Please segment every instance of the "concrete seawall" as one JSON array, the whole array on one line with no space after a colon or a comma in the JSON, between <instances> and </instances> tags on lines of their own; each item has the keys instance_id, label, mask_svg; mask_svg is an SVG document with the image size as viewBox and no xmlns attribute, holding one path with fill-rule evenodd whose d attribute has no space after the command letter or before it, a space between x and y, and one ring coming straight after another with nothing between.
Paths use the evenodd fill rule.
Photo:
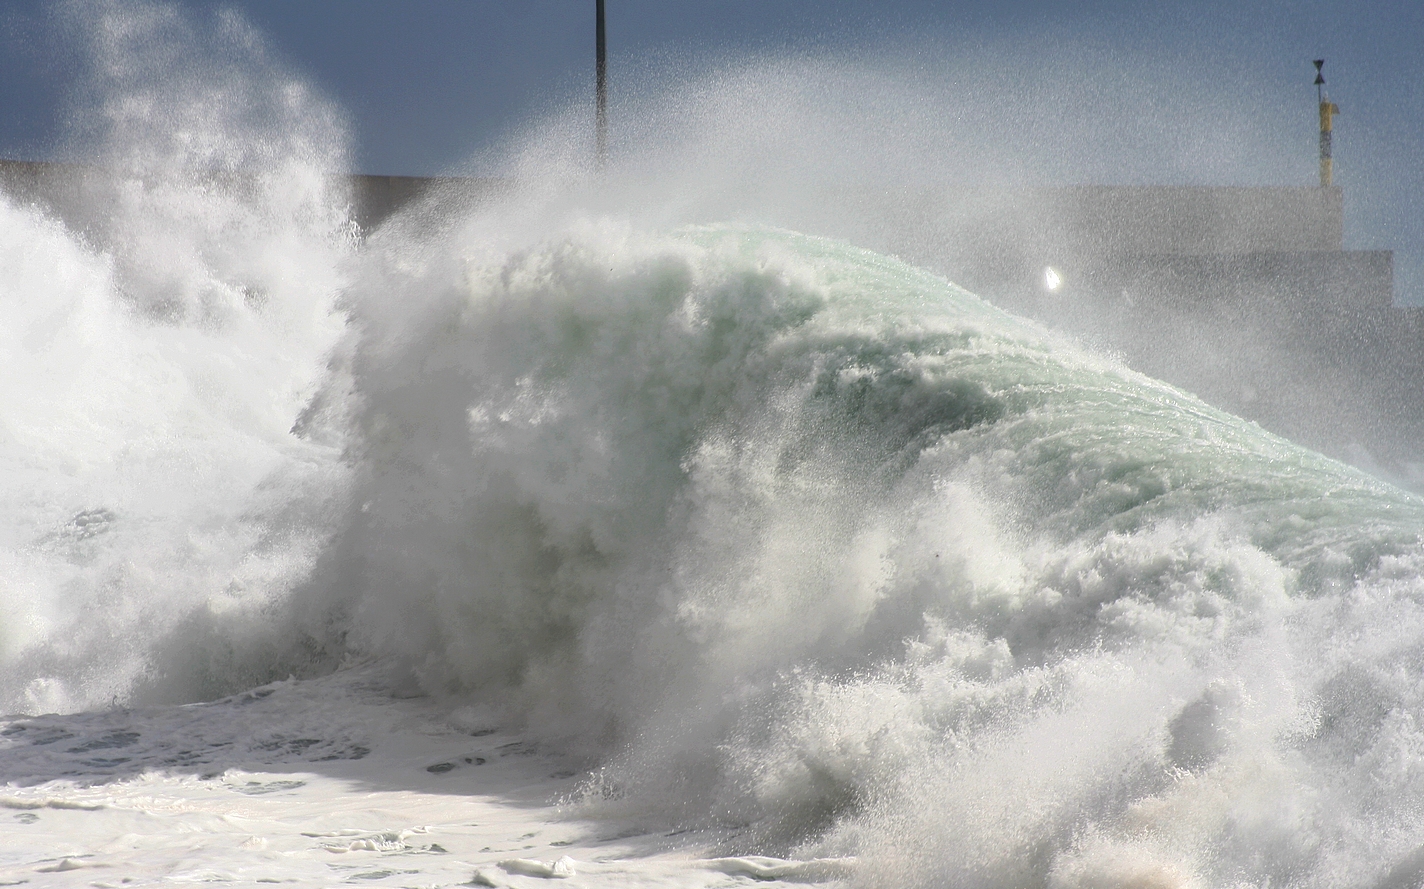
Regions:
<instances>
[{"instance_id":1,"label":"concrete seawall","mask_svg":"<svg viewBox=\"0 0 1424 889\"><path fill-rule=\"evenodd\" d=\"M1354 458L1365 451L1376 461L1424 461L1424 311L1394 305L1393 254L1387 250L1343 250L1343 194L1339 188L1275 188L1075 186L983 195L947 194L924 197L908 212L885 219L889 250L934 269L997 304L1122 358L1135 369L1172 383L1278 433L1340 457Z\"/></svg>"},{"instance_id":2,"label":"concrete seawall","mask_svg":"<svg viewBox=\"0 0 1424 889\"><path fill-rule=\"evenodd\" d=\"M74 222L104 211L96 202L102 200L102 190L95 187L96 183L113 182L112 172L94 166L30 161L0 160L0 188L14 199L44 205L68 221ZM352 218L366 228L374 228L401 208L436 190L452 191L467 199L477 201L508 190L510 182L492 178L358 175L340 177L340 183L350 189Z\"/></svg>"}]
</instances>

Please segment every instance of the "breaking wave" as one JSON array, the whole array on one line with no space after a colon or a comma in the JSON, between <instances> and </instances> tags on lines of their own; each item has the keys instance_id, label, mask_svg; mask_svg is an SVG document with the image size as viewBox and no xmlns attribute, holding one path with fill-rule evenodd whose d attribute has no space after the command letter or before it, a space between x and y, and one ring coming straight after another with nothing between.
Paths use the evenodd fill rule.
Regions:
<instances>
[{"instance_id":1,"label":"breaking wave","mask_svg":"<svg viewBox=\"0 0 1424 889\"><path fill-rule=\"evenodd\" d=\"M99 104L111 167L67 216L13 196L0 200L0 468L0 705L23 713L203 699L278 678L379 660L453 703L492 706L591 763L579 811L717 829L728 854L861 856L857 879L876 885L1112 887L1405 884L1423 872L1424 698L1416 678L1424 657L1423 500L1288 442L1000 310L930 273L839 241L751 223L651 224L648 212L586 211L521 192L474 207L436 201L365 234L349 223L338 113L293 80L221 71L172 83L115 77L135 101ZM113 13L101 44L127 65L151 52ZM142 132L177 118L198 134L131 152ZM229 21L223 44L261 55L257 39Z\"/></svg>"}]
</instances>

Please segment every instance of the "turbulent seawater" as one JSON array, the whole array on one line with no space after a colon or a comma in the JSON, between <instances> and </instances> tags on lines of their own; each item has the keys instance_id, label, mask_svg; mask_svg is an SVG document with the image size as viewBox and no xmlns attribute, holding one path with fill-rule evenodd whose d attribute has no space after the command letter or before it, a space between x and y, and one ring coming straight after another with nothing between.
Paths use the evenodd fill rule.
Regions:
<instances>
[{"instance_id":1,"label":"turbulent seawater","mask_svg":"<svg viewBox=\"0 0 1424 889\"><path fill-rule=\"evenodd\" d=\"M289 82L218 75L182 85L196 108L237 91L248 117L212 131L234 176L191 173L193 141L154 144L123 102L104 112L118 173L92 181L89 224L7 196L0 204L0 664L2 817L17 813L0 850L7 879L106 867L102 879L361 881L375 885L526 884L573 870L588 884L734 885L751 878L922 887L1414 887L1424 880L1424 500L1270 434L995 307L933 274L849 244L753 222L675 224L513 192L478 206L433 202L366 233L348 222L339 144L301 129L330 110ZM565 825L560 840L517 835L530 818ZM381 829L404 810L441 823Z\"/></svg>"}]
</instances>

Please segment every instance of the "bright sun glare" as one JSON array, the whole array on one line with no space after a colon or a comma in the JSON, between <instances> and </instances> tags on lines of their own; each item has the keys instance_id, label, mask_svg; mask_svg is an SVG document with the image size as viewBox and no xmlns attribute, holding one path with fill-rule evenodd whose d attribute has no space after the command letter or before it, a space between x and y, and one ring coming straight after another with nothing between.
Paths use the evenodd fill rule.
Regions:
<instances>
[{"instance_id":1,"label":"bright sun glare","mask_svg":"<svg viewBox=\"0 0 1424 889\"><path fill-rule=\"evenodd\" d=\"M1063 281L1061 275L1052 267L1050 266L1045 268L1044 275L1044 283L1047 290L1051 292L1056 292L1061 288Z\"/></svg>"}]
</instances>

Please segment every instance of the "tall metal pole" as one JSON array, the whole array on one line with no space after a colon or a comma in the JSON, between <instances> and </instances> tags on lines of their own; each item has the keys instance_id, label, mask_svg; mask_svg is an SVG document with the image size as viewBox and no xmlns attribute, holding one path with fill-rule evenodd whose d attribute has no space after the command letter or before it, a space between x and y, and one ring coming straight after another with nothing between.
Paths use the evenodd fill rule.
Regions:
<instances>
[{"instance_id":1,"label":"tall metal pole","mask_svg":"<svg viewBox=\"0 0 1424 889\"><path fill-rule=\"evenodd\" d=\"M605 0L596 0L596 129L597 163L599 171L605 168L607 160L607 70L606 49Z\"/></svg>"}]
</instances>

